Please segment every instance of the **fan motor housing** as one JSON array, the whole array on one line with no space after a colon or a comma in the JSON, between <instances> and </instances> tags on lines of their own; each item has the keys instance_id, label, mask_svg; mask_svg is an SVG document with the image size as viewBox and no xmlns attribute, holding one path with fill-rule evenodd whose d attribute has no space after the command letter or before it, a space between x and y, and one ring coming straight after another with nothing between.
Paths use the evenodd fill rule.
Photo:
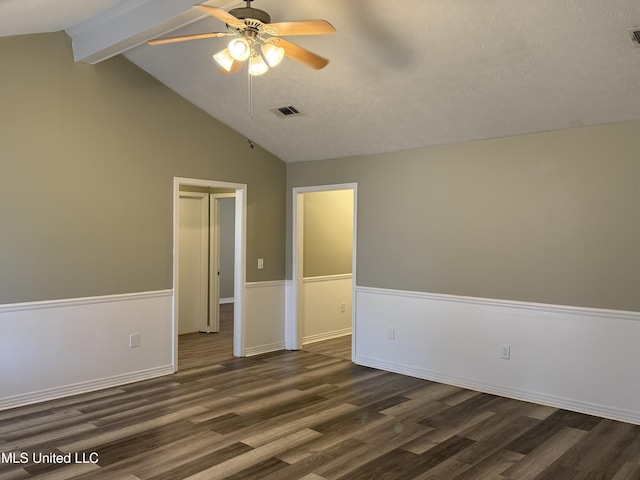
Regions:
<instances>
[{"instance_id":1,"label":"fan motor housing","mask_svg":"<svg viewBox=\"0 0 640 480\"><path fill-rule=\"evenodd\" d=\"M265 24L270 23L271 19L268 13L262 10L249 7L243 7L230 10L229 13L235 17L242 20L251 19L257 20Z\"/></svg>"}]
</instances>

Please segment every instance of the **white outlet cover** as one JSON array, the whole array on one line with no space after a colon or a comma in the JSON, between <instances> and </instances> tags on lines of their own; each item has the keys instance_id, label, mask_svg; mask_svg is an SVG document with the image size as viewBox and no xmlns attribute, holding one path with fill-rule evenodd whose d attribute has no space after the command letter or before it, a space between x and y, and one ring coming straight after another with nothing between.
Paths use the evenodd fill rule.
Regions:
<instances>
[{"instance_id":1,"label":"white outlet cover","mask_svg":"<svg viewBox=\"0 0 640 480\"><path fill-rule=\"evenodd\" d=\"M510 358L510 345L504 344L502 345L501 346L501 359L509 360Z\"/></svg>"}]
</instances>

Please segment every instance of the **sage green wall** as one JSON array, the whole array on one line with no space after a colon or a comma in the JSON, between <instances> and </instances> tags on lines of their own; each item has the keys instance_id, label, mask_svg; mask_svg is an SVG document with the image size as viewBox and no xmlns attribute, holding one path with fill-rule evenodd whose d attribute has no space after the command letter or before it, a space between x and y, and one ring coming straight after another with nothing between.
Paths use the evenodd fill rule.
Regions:
<instances>
[{"instance_id":1,"label":"sage green wall","mask_svg":"<svg viewBox=\"0 0 640 480\"><path fill-rule=\"evenodd\" d=\"M247 281L280 280L284 278L285 206L286 167L282 161L258 147L249 149L245 138L208 116L121 56L94 66L73 63L70 39L63 33L0 38L0 224L0 303L7 303L168 289L172 287L173 176L247 184ZM258 257L266 259L264 271L254 268Z\"/></svg>"},{"instance_id":2,"label":"sage green wall","mask_svg":"<svg viewBox=\"0 0 640 480\"><path fill-rule=\"evenodd\" d=\"M345 159L288 164L288 212L292 187L358 182L357 285L416 291L578 306L640 311L640 156L640 122L633 121L605 126L568 130ZM287 251L291 251L291 235L287 235ZM290 253L286 274L291 277Z\"/></svg>"},{"instance_id":3,"label":"sage green wall","mask_svg":"<svg viewBox=\"0 0 640 480\"><path fill-rule=\"evenodd\" d=\"M304 268L303 277L310 277L344 274L349 274L352 270L353 214L353 190L338 190L334 191L308 192L303 194L304 204L304 225L303 240Z\"/></svg>"},{"instance_id":4,"label":"sage green wall","mask_svg":"<svg viewBox=\"0 0 640 480\"><path fill-rule=\"evenodd\" d=\"M235 243L235 198L222 198L219 203L220 207L219 217L220 227L220 298L234 298L234 269Z\"/></svg>"}]
</instances>

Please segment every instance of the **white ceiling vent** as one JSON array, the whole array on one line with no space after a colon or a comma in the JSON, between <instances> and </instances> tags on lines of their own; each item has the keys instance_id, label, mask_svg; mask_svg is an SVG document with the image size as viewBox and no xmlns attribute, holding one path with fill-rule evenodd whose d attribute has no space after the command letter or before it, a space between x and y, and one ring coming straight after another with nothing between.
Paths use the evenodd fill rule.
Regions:
<instances>
[{"instance_id":1,"label":"white ceiling vent","mask_svg":"<svg viewBox=\"0 0 640 480\"><path fill-rule=\"evenodd\" d=\"M631 38L632 42L635 47L640 47L640 27L634 27L628 31Z\"/></svg>"},{"instance_id":2,"label":"white ceiling vent","mask_svg":"<svg viewBox=\"0 0 640 480\"><path fill-rule=\"evenodd\" d=\"M290 105L288 106L278 107L270 109L272 112L281 118L288 118L303 115L296 107Z\"/></svg>"}]
</instances>

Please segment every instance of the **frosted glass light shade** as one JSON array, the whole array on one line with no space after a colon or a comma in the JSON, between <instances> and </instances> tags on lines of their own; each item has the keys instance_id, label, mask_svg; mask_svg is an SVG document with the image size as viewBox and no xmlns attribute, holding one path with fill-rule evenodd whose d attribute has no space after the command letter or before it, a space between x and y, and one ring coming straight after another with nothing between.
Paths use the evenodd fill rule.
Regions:
<instances>
[{"instance_id":1,"label":"frosted glass light shade","mask_svg":"<svg viewBox=\"0 0 640 480\"><path fill-rule=\"evenodd\" d=\"M272 44L266 43L262 45L262 52L267 62L270 67L274 67L278 65L282 61L285 52L284 49Z\"/></svg>"},{"instance_id":2,"label":"frosted glass light shade","mask_svg":"<svg viewBox=\"0 0 640 480\"><path fill-rule=\"evenodd\" d=\"M269 68L260 55L255 54L250 57L249 63L249 74L254 76L261 75L267 72Z\"/></svg>"},{"instance_id":3,"label":"frosted glass light shade","mask_svg":"<svg viewBox=\"0 0 640 480\"><path fill-rule=\"evenodd\" d=\"M231 56L234 59L238 61L243 61L248 59L250 55L251 51L250 45L245 38L237 38L230 41L228 45L228 50Z\"/></svg>"},{"instance_id":4,"label":"frosted glass light shade","mask_svg":"<svg viewBox=\"0 0 640 480\"><path fill-rule=\"evenodd\" d=\"M234 62L234 59L227 48L212 56L214 59L225 71L230 72Z\"/></svg>"}]
</instances>

